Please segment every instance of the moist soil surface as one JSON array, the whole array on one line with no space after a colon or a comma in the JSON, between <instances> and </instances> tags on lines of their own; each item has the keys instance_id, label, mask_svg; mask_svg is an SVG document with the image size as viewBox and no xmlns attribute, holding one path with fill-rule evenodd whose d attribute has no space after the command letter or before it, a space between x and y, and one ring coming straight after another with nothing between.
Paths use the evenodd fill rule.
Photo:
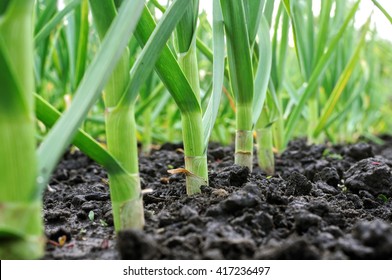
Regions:
<instances>
[{"instance_id":1,"label":"moist soil surface","mask_svg":"<svg viewBox=\"0 0 392 280\"><path fill-rule=\"evenodd\" d=\"M208 152L209 172L209 186L203 186L201 194L188 197L185 192L185 177L181 174L170 175L166 170L183 167L183 154L181 145L166 144L152 151L151 156L140 156L140 169L142 188L152 190L144 195L146 225L143 231L132 230L122 231L116 236L114 232L106 172L94 162L78 151L66 153L54 174L44 197L44 209L45 231L48 238L45 259L392 259L392 164L392 138L384 137L385 144L379 145L364 142L347 145L308 145L305 140L292 141L285 152L276 158L276 176L268 176L258 168L255 158L253 172L233 164L233 148L211 144Z\"/></svg>"}]
</instances>

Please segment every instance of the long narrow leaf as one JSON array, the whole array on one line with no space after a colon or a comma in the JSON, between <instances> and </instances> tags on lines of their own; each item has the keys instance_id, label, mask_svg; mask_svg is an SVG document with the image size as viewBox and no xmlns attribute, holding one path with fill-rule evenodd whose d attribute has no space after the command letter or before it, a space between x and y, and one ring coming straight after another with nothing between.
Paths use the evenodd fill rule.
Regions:
<instances>
[{"instance_id":1,"label":"long narrow leaf","mask_svg":"<svg viewBox=\"0 0 392 280\"><path fill-rule=\"evenodd\" d=\"M309 0L298 0L296 1L284 0L285 5L292 22L293 32L296 52L302 74L305 78L306 82L309 79L312 72L312 53L313 37L309 37L308 29L311 24L309 21L309 14L311 14L311 2L309 6ZM304 1L307 1L305 6Z\"/></svg>"},{"instance_id":2,"label":"long narrow leaf","mask_svg":"<svg viewBox=\"0 0 392 280\"><path fill-rule=\"evenodd\" d=\"M199 0L187 0L193 5L187 5L183 11L183 15L180 19L177 26L177 31L176 29L178 51L180 54L187 53L191 46L193 40L196 33L196 28L198 13Z\"/></svg>"},{"instance_id":3,"label":"long narrow leaf","mask_svg":"<svg viewBox=\"0 0 392 280\"><path fill-rule=\"evenodd\" d=\"M366 35L369 27L370 22L370 18L369 18L363 29L362 33L363 32L358 44L350 60L346 66L340 77L331 94L324 108L318 124L315 129L314 136L317 137L321 132L334 110L336 105L340 98L344 88L348 82L355 67L360 57L360 53L364 46L365 42Z\"/></svg>"},{"instance_id":4,"label":"long narrow leaf","mask_svg":"<svg viewBox=\"0 0 392 280\"><path fill-rule=\"evenodd\" d=\"M35 5L36 9L36 16L34 34L37 34L38 31L42 29L42 27L50 21L52 17L56 14L57 10L57 1L45 1L44 11L43 9L42 11L42 6L40 5ZM5 1L0 2L5 4Z\"/></svg>"},{"instance_id":5,"label":"long narrow leaf","mask_svg":"<svg viewBox=\"0 0 392 280\"><path fill-rule=\"evenodd\" d=\"M287 145L287 143L291 137L292 134L302 112L307 102L317 88L321 73L322 73L327 66L332 56L335 51L342 36L348 25L354 17L355 13L360 5L360 0L355 3L355 4L351 9L348 15L339 30L332 39L326 51L320 59L311 76L308 84L297 106L293 110L288 120L285 133L285 141Z\"/></svg>"},{"instance_id":6,"label":"long narrow leaf","mask_svg":"<svg viewBox=\"0 0 392 280\"><path fill-rule=\"evenodd\" d=\"M219 0L213 0L213 50L214 54L213 67L213 87L212 94L209 100L206 111L203 116L204 139L205 147L207 147L208 142L217 117L222 93L223 82L224 78L225 67L224 60L225 56L224 51L224 33L223 18Z\"/></svg>"},{"instance_id":7,"label":"long narrow leaf","mask_svg":"<svg viewBox=\"0 0 392 280\"><path fill-rule=\"evenodd\" d=\"M259 30L259 60L256 74L255 79L255 87L254 85L255 94L253 104L253 115L252 120L254 125L255 125L261 113L264 103L266 97L266 93L270 76L272 63L272 52L270 40L270 28L267 21L263 15Z\"/></svg>"},{"instance_id":8,"label":"long narrow leaf","mask_svg":"<svg viewBox=\"0 0 392 280\"><path fill-rule=\"evenodd\" d=\"M245 14L247 19L248 27L248 36L250 41L250 45L252 46L254 42L259 29L260 22L262 14L261 12L263 9L265 2L265 0L244 0L244 6Z\"/></svg>"},{"instance_id":9,"label":"long narrow leaf","mask_svg":"<svg viewBox=\"0 0 392 280\"><path fill-rule=\"evenodd\" d=\"M321 2L323 3L322 4L320 16L320 26L319 31L317 36L316 49L314 55L314 61L318 61L318 60L322 55L324 51L324 49L327 43L329 27L330 15L333 3L333 1L331 0L325 0Z\"/></svg>"},{"instance_id":10,"label":"long narrow leaf","mask_svg":"<svg viewBox=\"0 0 392 280\"><path fill-rule=\"evenodd\" d=\"M104 167L106 169L111 172L125 172L121 166L113 156L95 140L88 134L84 130L79 129L75 136L72 143L93 160ZM49 128L53 126L61 116L61 113L58 111L50 104L40 96L37 94L35 94L35 110L37 118Z\"/></svg>"},{"instance_id":11,"label":"long narrow leaf","mask_svg":"<svg viewBox=\"0 0 392 280\"><path fill-rule=\"evenodd\" d=\"M74 135L91 107L99 97L104 86L128 42L133 30L136 26L139 16L143 8L144 1L140 0L125 2L103 41L99 51L87 70L85 75L78 88L73 102L70 108L55 125L39 148L38 152L38 156L40 160L40 178L39 182L42 190L49 178L51 173L66 147L70 144ZM133 17L128 16L133 13Z\"/></svg>"},{"instance_id":12,"label":"long narrow leaf","mask_svg":"<svg viewBox=\"0 0 392 280\"><path fill-rule=\"evenodd\" d=\"M141 86L155 66L155 64L159 58L162 50L165 46L167 41L175 28L184 11L189 4L189 0L176 0L166 11L151 35L134 65L131 70L131 79L126 91L121 100L119 106L126 106L129 104L134 102Z\"/></svg>"},{"instance_id":13,"label":"long narrow leaf","mask_svg":"<svg viewBox=\"0 0 392 280\"><path fill-rule=\"evenodd\" d=\"M29 105L24 97L23 92L23 86L17 78L18 76L10 60L10 55L7 46L6 42L0 36L0 69L1 73L0 78L0 82L2 86L2 90L0 92L0 105L1 113L7 114L23 114L28 112ZM12 91L13 95L8 94Z\"/></svg>"},{"instance_id":14,"label":"long narrow leaf","mask_svg":"<svg viewBox=\"0 0 392 280\"><path fill-rule=\"evenodd\" d=\"M182 71L174 55L168 46L165 45L155 65L155 69L161 80L172 95L181 112L188 112L196 110L201 111L200 105L190 85ZM139 23L136 28L135 35L140 45L144 47L156 26L154 19L146 7L142 13ZM129 101L132 101L135 93L132 89L132 94L128 94Z\"/></svg>"},{"instance_id":15,"label":"long narrow leaf","mask_svg":"<svg viewBox=\"0 0 392 280\"><path fill-rule=\"evenodd\" d=\"M75 85L79 84L82 78L85 71L87 59L88 42L89 32L89 22L88 18L89 10L88 0L83 0L80 9L80 25L79 36L77 42L76 68L75 73Z\"/></svg>"},{"instance_id":16,"label":"long narrow leaf","mask_svg":"<svg viewBox=\"0 0 392 280\"><path fill-rule=\"evenodd\" d=\"M376 0L372 0L372 1L377 8L382 12L392 25L392 17L380 3Z\"/></svg>"},{"instance_id":17,"label":"long narrow leaf","mask_svg":"<svg viewBox=\"0 0 392 280\"><path fill-rule=\"evenodd\" d=\"M253 97L254 91L252 67L248 34L245 22L245 15L242 1L237 1L221 0L222 9L225 22L227 48L230 74L230 76L232 87L236 101L240 104L246 104L251 105L253 101Z\"/></svg>"},{"instance_id":18,"label":"long narrow leaf","mask_svg":"<svg viewBox=\"0 0 392 280\"><path fill-rule=\"evenodd\" d=\"M38 31L34 38L35 46L39 43L48 36L49 36L53 29L55 29L58 24L62 21L65 16L76 8L80 4L82 0L74 0L70 3L63 9L52 18L42 29Z\"/></svg>"}]
</instances>

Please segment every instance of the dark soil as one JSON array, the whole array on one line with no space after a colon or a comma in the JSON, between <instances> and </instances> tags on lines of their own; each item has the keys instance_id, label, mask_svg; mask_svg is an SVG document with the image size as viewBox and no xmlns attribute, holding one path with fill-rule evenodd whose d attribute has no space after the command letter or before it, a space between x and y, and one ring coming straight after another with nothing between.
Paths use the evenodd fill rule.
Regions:
<instances>
[{"instance_id":1,"label":"dark soil","mask_svg":"<svg viewBox=\"0 0 392 280\"><path fill-rule=\"evenodd\" d=\"M44 215L48 242L45 259L271 259L392 259L392 139L385 138L387 144L380 146L365 143L343 146L309 145L303 140L293 141L284 153L276 159L276 176L268 177L256 166L251 174L248 169L233 165L233 148L211 144L208 154L209 164L209 186L202 187L202 194L189 197L185 193L185 179L181 174L171 175L167 173L168 169L183 167L183 157L181 146L167 144L152 152L151 157L140 157L140 169L143 187L154 191L144 196L146 225L144 231L123 231L116 237L114 233L106 171L79 152L67 153L57 168L44 199ZM62 240L67 240L62 247L58 243Z\"/></svg>"}]
</instances>

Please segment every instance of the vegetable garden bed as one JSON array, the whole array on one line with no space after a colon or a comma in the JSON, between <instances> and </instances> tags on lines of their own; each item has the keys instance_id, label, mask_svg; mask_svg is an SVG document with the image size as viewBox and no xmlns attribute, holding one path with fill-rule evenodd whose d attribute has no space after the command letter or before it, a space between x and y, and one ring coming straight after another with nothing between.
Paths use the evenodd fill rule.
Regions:
<instances>
[{"instance_id":1,"label":"vegetable garden bed","mask_svg":"<svg viewBox=\"0 0 392 280\"><path fill-rule=\"evenodd\" d=\"M166 171L174 166L183 166L182 146L167 144L152 152L151 156L140 158L140 170L144 199L146 225L144 230L132 230L122 231L115 238L106 171L79 152L67 153L55 172L44 198L45 230L51 241L47 243L45 259L261 259L392 259L392 201L388 198L392 191L392 138L384 137L385 145L378 145L362 143L336 146L320 145L307 145L304 140L298 140L290 143L287 150L276 160L276 175L272 177L265 175L254 162L254 170L250 174L247 168L233 165L233 147L223 147L212 143L208 153L209 171L209 186L203 186L201 194L186 196L184 174L169 175Z\"/></svg>"}]
</instances>

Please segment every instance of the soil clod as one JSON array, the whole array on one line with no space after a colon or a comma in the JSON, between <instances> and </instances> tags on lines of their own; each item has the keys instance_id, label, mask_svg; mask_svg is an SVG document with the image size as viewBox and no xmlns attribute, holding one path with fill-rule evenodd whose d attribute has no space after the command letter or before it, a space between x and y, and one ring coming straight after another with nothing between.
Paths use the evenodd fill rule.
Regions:
<instances>
[{"instance_id":1,"label":"soil clod","mask_svg":"<svg viewBox=\"0 0 392 280\"><path fill-rule=\"evenodd\" d=\"M312 183L303 175L298 172L294 172L289 176L288 180L288 183L286 193L288 195L295 195L297 196L302 195L308 195L310 192L312 188Z\"/></svg>"},{"instance_id":2,"label":"soil clod","mask_svg":"<svg viewBox=\"0 0 392 280\"><path fill-rule=\"evenodd\" d=\"M383 158L378 158L374 157L372 158L364 159L353 165L345 174L345 186L352 191L357 192L361 190L365 190L374 195L384 194L385 195L392 196L392 171L390 167L387 163Z\"/></svg>"}]
</instances>

